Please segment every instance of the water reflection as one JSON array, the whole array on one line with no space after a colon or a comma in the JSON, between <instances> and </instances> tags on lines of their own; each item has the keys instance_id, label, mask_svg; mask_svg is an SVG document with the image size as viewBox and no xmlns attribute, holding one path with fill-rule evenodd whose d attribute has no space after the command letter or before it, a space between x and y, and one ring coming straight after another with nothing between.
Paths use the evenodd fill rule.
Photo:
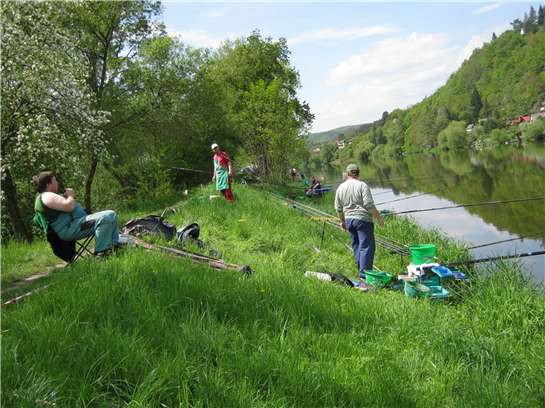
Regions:
<instances>
[{"instance_id":1,"label":"water reflection","mask_svg":"<svg viewBox=\"0 0 545 408\"><path fill-rule=\"evenodd\" d=\"M372 187L376 202L386 202L378 208L396 211L490 201L545 196L545 146L529 146L522 150L505 148L484 152L469 152L465 151L412 155L401 158L381 157L366 163L360 163L362 178ZM482 257L545 250L545 201L515 203L473 207L412 214L413 218L425 227L440 229L449 235L473 245L530 235L541 235L535 238L509 242L473 250L474 257ZM522 259L536 281L545 282L545 255ZM341 168L330 168L316 172L324 175L330 184L340 181ZM417 195L402 201L397 199Z\"/></svg>"}]
</instances>

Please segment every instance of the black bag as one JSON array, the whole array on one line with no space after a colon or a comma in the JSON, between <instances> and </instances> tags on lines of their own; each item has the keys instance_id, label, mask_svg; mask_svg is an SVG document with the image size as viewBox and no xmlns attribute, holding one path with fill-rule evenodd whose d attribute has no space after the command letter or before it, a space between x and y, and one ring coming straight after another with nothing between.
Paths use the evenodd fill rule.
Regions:
<instances>
[{"instance_id":1,"label":"black bag","mask_svg":"<svg viewBox=\"0 0 545 408\"><path fill-rule=\"evenodd\" d=\"M200 228L198 224L196 223L192 223L185 227L178 229L176 233L178 241L181 242L185 241L189 239L196 240L199 238L200 232Z\"/></svg>"},{"instance_id":2,"label":"black bag","mask_svg":"<svg viewBox=\"0 0 545 408\"><path fill-rule=\"evenodd\" d=\"M144 217L129 220L121 229L122 233L129 234L134 236L151 235L164 238L165 240L169 241L173 239L176 233L176 226L167 222L160 216L156 215L149 215Z\"/></svg>"}]
</instances>

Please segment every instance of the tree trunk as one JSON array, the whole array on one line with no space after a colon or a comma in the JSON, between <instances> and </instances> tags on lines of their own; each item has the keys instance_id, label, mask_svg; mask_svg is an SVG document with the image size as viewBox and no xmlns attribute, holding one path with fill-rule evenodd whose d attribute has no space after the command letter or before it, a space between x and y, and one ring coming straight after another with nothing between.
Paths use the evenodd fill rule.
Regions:
<instances>
[{"instance_id":1,"label":"tree trunk","mask_svg":"<svg viewBox=\"0 0 545 408\"><path fill-rule=\"evenodd\" d=\"M6 169L5 172L5 177L2 184L2 189L6 195L7 208L9 217L16 239L20 240L24 240L28 242L32 242L32 234L25 223L21 215L17 200L17 193L15 184L11 176L10 171Z\"/></svg>"},{"instance_id":2,"label":"tree trunk","mask_svg":"<svg viewBox=\"0 0 545 408\"><path fill-rule=\"evenodd\" d=\"M85 206L88 213L92 213L92 185L96 172L98 161L97 157L92 157L91 163L88 175L86 180L85 187Z\"/></svg>"}]
</instances>

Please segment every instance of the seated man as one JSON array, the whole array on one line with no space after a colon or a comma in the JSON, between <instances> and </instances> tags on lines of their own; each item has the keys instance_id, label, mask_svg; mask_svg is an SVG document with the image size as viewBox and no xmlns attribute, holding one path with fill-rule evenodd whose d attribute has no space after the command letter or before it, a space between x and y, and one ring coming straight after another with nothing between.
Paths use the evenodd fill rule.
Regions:
<instances>
[{"instance_id":1,"label":"seated man","mask_svg":"<svg viewBox=\"0 0 545 408\"><path fill-rule=\"evenodd\" d=\"M58 194L58 182L54 173L50 171L43 171L33 178L38 192L35 202L35 211L40 212L44 215L50 228L64 241L75 241L94 234L95 238L95 255L105 255L114 248L118 246L119 239L116 212L109 210L88 215L81 205L75 201L75 193L73 189L67 188L63 196Z\"/></svg>"},{"instance_id":2,"label":"seated man","mask_svg":"<svg viewBox=\"0 0 545 408\"><path fill-rule=\"evenodd\" d=\"M321 196L322 194L322 187L320 182L317 178L313 177L312 178L311 185L309 189L305 192L308 197Z\"/></svg>"}]
</instances>

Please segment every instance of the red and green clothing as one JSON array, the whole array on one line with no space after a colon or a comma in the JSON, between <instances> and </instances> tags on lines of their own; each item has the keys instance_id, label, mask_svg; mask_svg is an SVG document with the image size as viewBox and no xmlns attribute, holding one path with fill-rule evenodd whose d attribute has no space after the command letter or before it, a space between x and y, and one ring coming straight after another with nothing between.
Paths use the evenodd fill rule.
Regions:
<instances>
[{"instance_id":1,"label":"red and green clothing","mask_svg":"<svg viewBox=\"0 0 545 408\"><path fill-rule=\"evenodd\" d=\"M213 159L216 185L216 189L222 193L228 201L233 201L234 197L231 189L229 175L229 165L231 164L231 160L229 156L226 152L221 151L214 154Z\"/></svg>"}]
</instances>

